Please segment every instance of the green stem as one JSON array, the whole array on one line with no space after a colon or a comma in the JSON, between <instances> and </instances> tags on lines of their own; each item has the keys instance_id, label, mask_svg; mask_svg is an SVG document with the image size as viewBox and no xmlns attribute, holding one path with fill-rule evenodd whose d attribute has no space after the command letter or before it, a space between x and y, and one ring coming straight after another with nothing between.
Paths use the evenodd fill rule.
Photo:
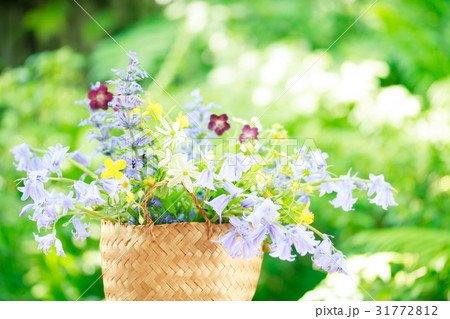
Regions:
<instances>
[{"instance_id":1,"label":"green stem","mask_svg":"<svg viewBox=\"0 0 450 319\"><path fill-rule=\"evenodd\" d=\"M62 182L69 183L73 184L75 181L76 180L65 178L60 178L48 177L48 180Z\"/></svg>"},{"instance_id":2,"label":"green stem","mask_svg":"<svg viewBox=\"0 0 450 319\"><path fill-rule=\"evenodd\" d=\"M104 219L116 222L116 219L110 217L99 213L81 206L77 205L75 205L75 208L80 210L86 213L90 216L92 217Z\"/></svg>"},{"instance_id":3,"label":"green stem","mask_svg":"<svg viewBox=\"0 0 450 319\"><path fill-rule=\"evenodd\" d=\"M324 233L322 233L312 226L306 223L302 223L302 225L306 226L309 229L315 233L321 238L324 240L326 240L326 237L322 234ZM334 245L330 246L336 251L338 251Z\"/></svg>"}]
</instances>

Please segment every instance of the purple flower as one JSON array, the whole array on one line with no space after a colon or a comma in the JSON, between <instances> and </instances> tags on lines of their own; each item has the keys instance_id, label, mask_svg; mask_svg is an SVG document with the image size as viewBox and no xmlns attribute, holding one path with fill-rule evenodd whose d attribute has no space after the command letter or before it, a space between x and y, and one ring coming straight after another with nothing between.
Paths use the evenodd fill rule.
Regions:
<instances>
[{"instance_id":1,"label":"purple flower","mask_svg":"<svg viewBox=\"0 0 450 319\"><path fill-rule=\"evenodd\" d=\"M204 169L200 174L200 175L193 185L195 187L204 187L214 191L216 190L214 187L214 175L213 171L209 169Z\"/></svg>"},{"instance_id":2,"label":"purple flower","mask_svg":"<svg viewBox=\"0 0 450 319\"><path fill-rule=\"evenodd\" d=\"M32 209L34 209L34 204L29 204L24 207L19 215L20 216L22 216L26 214Z\"/></svg>"},{"instance_id":3,"label":"purple flower","mask_svg":"<svg viewBox=\"0 0 450 319\"><path fill-rule=\"evenodd\" d=\"M219 173L216 177L217 180L225 180L231 182L235 182L239 180L244 172L248 171L254 162L251 158L244 155L240 153L236 155L234 154L226 153L224 155L225 159L223 163Z\"/></svg>"},{"instance_id":4,"label":"purple flower","mask_svg":"<svg viewBox=\"0 0 450 319\"><path fill-rule=\"evenodd\" d=\"M14 154L14 160L18 163L14 163L15 168L16 167L17 171L26 171L29 169L30 163L30 159L33 154L30 150L30 146L28 144L24 143L17 146L16 146L9 151L13 154Z\"/></svg>"},{"instance_id":5,"label":"purple flower","mask_svg":"<svg viewBox=\"0 0 450 319\"><path fill-rule=\"evenodd\" d=\"M263 202L255 206L253 211L249 215L245 217L245 220L251 222L253 226L257 227L263 222L261 221L271 222L281 215L278 211L282 206L274 204L270 198L266 198Z\"/></svg>"},{"instance_id":6,"label":"purple flower","mask_svg":"<svg viewBox=\"0 0 450 319\"><path fill-rule=\"evenodd\" d=\"M49 234L42 237L40 237L34 233L35 239L39 244L38 247L38 249L43 249L41 250L45 253L44 254L48 255L48 252L51 252L51 250L49 250L55 241L56 239L54 235L55 234Z\"/></svg>"},{"instance_id":7,"label":"purple flower","mask_svg":"<svg viewBox=\"0 0 450 319\"><path fill-rule=\"evenodd\" d=\"M37 206L32 216L29 216L29 219L36 222L37 226L38 232L40 232L40 229L43 227L47 229L51 229L51 225L55 222L55 219L51 217L48 214L44 213L46 214L42 213L45 212L43 207L41 206Z\"/></svg>"},{"instance_id":8,"label":"purple flower","mask_svg":"<svg viewBox=\"0 0 450 319\"><path fill-rule=\"evenodd\" d=\"M47 165L47 169L51 172L56 172L60 178L62 176L60 168L61 163L64 161L67 156L67 153L70 148L71 147L65 147L63 148L61 144L57 144L56 147L49 147L50 152L45 155L44 158Z\"/></svg>"},{"instance_id":9,"label":"purple flower","mask_svg":"<svg viewBox=\"0 0 450 319\"><path fill-rule=\"evenodd\" d=\"M222 213L223 211L231 200L231 197L224 194L223 194L219 196L210 201L205 201L205 203L212 207L214 210L219 216L220 220L222 219Z\"/></svg>"},{"instance_id":10,"label":"purple flower","mask_svg":"<svg viewBox=\"0 0 450 319\"><path fill-rule=\"evenodd\" d=\"M241 201L241 205L242 207L247 209L248 208L252 207L257 203L253 198L249 197L247 197L247 198Z\"/></svg>"},{"instance_id":11,"label":"purple flower","mask_svg":"<svg viewBox=\"0 0 450 319\"><path fill-rule=\"evenodd\" d=\"M312 259L314 263L325 271L332 273L338 271L338 272L347 273L344 257L341 252L336 252L332 245L330 240L327 235L324 235L325 239L317 246Z\"/></svg>"},{"instance_id":12,"label":"purple flower","mask_svg":"<svg viewBox=\"0 0 450 319\"><path fill-rule=\"evenodd\" d=\"M341 207L344 211L348 211L353 210L353 206L357 199L352 197L352 190L356 188L356 186L354 182L350 180L351 176L350 177L351 168L347 174L348 175L341 175L340 178L344 180L335 183L337 195L335 199L329 202L336 208Z\"/></svg>"},{"instance_id":13,"label":"purple flower","mask_svg":"<svg viewBox=\"0 0 450 319\"><path fill-rule=\"evenodd\" d=\"M384 181L384 175L380 175L376 176L374 174L370 174L369 177L372 184L368 184L368 196L372 196L376 192L376 197L370 199L370 203L374 203L379 206L380 206L385 210L387 210L388 206L395 206L399 205L395 202L392 191L390 190L391 184Z\"/></svg>"},{"instance_id":14,"label":"purple flower","mask_svg":"<svg viewBox=\"0 0 450 319\"><path fill-rule=\"evenodd\" d=\"M58 204L62 207L62 216L64 216L66 215L68 210L73 210L75 209L74 204L76 201L77 200L73 198L73 193L72 191L67 195L63 195L65 194L60 193L58 200Z\"/></svg>"},{"instance_id":15,"label":"purple flower","mask_svg":"<svg viewBox=\"0 0 450 319\"><path fill-rule=\"evenodd\" d=\"M312 231L307 231L305 226L291 225L293 226L286 226L289 230L291 240L298 254L304 257L307 253L312 254L315 252L315 248L320 242L316 240Z\"/></svg>"},{"instance_id":16,"label":"purple flower","mask_svg":"<svg viewBox=\"0 0 450 319\"><path fill-rule=\"evenodd\" d=\"M26 200L29 196L33 199L35 203L41 203L45 201L48 195L44 188L44 183L48 181L47 177L48 171L46 170L40 170L38 171L32 171L28 173L28 177L24 181L24 187L18 187L18 190L22 192L23 194L21 198L22 201Z\"/></svg>"},{"instance_id":17,"label":"purple flower","mask_svg":"<svg viewBox=\"0 0 450 319\"><path fill-rule=\"evenodd\" d=\"M262 254L259 250L261 246L261 243L256 241L251 235L253 231L248 222L241 220L234 216L232 216L229 221L233 226L226 232L214 242L220 242L224 248L228 250L231 257L234 258L238 257L242 257L243 259L252 258L257 254Z\"/></svg>"},{"instance_id":18,"label":"purple flower","mask_svg":"<svg viewBox=\"0 0 450 319\"><path fill-rule=\"evenodd\" d=\"M295 255L292 254L292 242L290 241L288 236L285 236L284 238L275 242L271 245L269 246L271 250L270 254L269 255L273 257L279 258L280 260L293 261L295 260Z\"/></svg>"},{"instance_id":19,"label":"purple flower","mask_svg":"<svg viewBox=\"0 0 450 319\"><path fill-rule=\"evenodd\" d=\"M66 258L66 256L62 246L62 244L60 240L56 238L54 246L55 246L57 254L57 256L64 256L62 257Z\"/></svg>"},{"instance_id":20,"label":"purple flower","mask_svg":"<svg viewBox=\"0 0 450 319\"><path fill-rule=\"evenodd\" d=\"M77 150L73 152L68 155L82 165L86 167L89 167L90 165L90 161L89 157L88 157L79 151Z\"/></svg>"},{"instance_id":21,"label":"purple flower","mask_svg":"<svg viewBox=\"0 0 450 319\"><path fill-rule=\"evenodd\" d=\"M214 132L219 136L223 135L224 132L230 129L230 124L226 121L228 121L228 116L225 114L218 116L214 114L213 113L210 117L210 121L208 125L208 129L212 131L216 131Z\"/></svg>"},{"instance_id":22,"label":"purple flower","mask_svg":"<svg viewBox=\"0 0 450 319\"><path fill-rule=\"evenodd\" d=\"M85 206L92 205L101 205L105 203L105 201L101 198L99 189L98 188L95 181L92 181L89 185L84 182L80 181L76 181L74 184L75 191L76 193L76 197L77 201L82 202L83 202Z\"/></svg>"},{"instance_id":23,"label":"purple flower","mask_svg":"<svg viewBox=\"0 0 450 319\"><path fill-rule=\"evenodd\" d=\"M239 139L240 143L244 143L245 141L249 141L258 140L258 128L254 127L250 127L250 125L244 125L242 132L242 133L239 137Z\"/></svg>"},{"instance_id":24,"label":"purple flower","mask_svg":"<svg viewBox=\"0 0 450 319\"><path fill-rule=\"evenodd\" d=\"M75 229L75 232L72 231L74 241L75 240L81 239L83 241L92 234L92 230L88 231L87 232L87 228L91 225L89 223L85 223L83 224L81 220L77 217L72 218L72 223Z\"/></svg>"},{"instance_id":25,"label":"purple flower","mask_svg":"<svg viewBox=\"0 0 450 319\"><path fill-rule=\"evenodd\" d=\"M234 185L231 183L227 181L223 184L223 189L229 193L233 198L244 191L242 188L239 188Z\"/></svg>"},{"instance_id":26,"label":"purple flower","mask_svg":"<svg viewBox=\"0 0 450 319\"><path fill-rule=\"evenodd\" d=\"M226 157L223 163L218 175L216 177L217 180L225 180L231 182L237 182L240 177L239 175L238 177L237 169L235 164L233 161L233 156L235 155L229 154L225 154Z\"/></svg>"},{"instance_id":27,"label":"purple flower","mask_svg":"<svg viewBox=\"0 0 450 319\"><path fill-rule=\"evenodd\" d=\"M108 87L104 84L100 84L100 85L97 89L93 89L89 91L87 97L91 100L89 104L92 110L96 110L100 109L107 110L108 108L108 102L112 101L113 97L112 93L108 92Z\"/></svg>"},{"instance_id":28,"label":"purple flower","mask_svg":"<svg viewBox=\"0 0 450 319\"><path fill-rule=\"evenodd\" d=\"M153 197L150 202L155 206L153 207L162 207L162 205L161 201Z\"/></svg>"}]
</instances>

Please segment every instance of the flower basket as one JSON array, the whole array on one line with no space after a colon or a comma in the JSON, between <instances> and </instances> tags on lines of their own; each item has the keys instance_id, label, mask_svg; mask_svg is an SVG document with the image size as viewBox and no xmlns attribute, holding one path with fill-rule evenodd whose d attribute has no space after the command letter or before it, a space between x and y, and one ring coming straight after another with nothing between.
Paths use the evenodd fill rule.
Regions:
<instances>
[{"instance_id":1,"label":"flower basket","mask_svg":"<svg viewBox=\"0 0 450 319\"><path fill-rule=\"evenodd\" d=\"M297 255L310 255L315 266L329 273L346 273L345 255L333 245L330 236L313 227L315 216L310 208L315 197L335 193L336 197L328 202L336 208L351 212L357 200L355 192L368 191L369 201L387 210L389 206L397 206L392 193L396 191L381 175L370 174L368 179L361 178L350 169L345 175L337 175L328 170L333 166L327 163L328 154L308 144L293 148L298 141L288 139L286 130L278 123L265 130L256 117L248 121L212 113L220 106L213 103L205 105L198 89L191 93L193 99L175 119L169 116L173 108L165 114L161 105L143 97L144 91L137 81L149 76L140 67L135 53L129 52L130 62L125 70L113 70L118 79L92 85L86 100L76 102L86 107L90 115L80 125L91 125L93 129L88 136L90 141L97 140L95 152L88 156L59 144L41 150L24 143L12 149L17 170L27 172L18 189L22 194L22 200L32 199L19 213L36 222L38 234L33 233L39 247L46 255L55 249L58 256L66 257L56 224L73 225L73 240L85 240L93 233L85 219L102 219L101 252L105 294L107 300L251 300L255 292L262 261L262 249L279 260L294 261ZM78 179L66 178L61 165L65 160L81 171ZM54 183L65 184L69 187L59 192L53 187ZM103 165L91 165L91 159L98 158L104 159Z\"/></svg>"},{"instance_id":2,"label":"flower basket","mask_svg":"<svg viewBox=\"0 0 450 319\"><path fill-rule=\"evenodd\" d=\"M251 300L255 292L262 264L262 254L250 259L231 258L227 250L217 243L211 241L207 235L207 223L179 223L147 226L123 225L103 220L101 229L100 252L101 250L104 288L106 300L209 300ZM232 224L211 225L211 231L213 238L229 228ZM149 230L151 226L155 240L153 240Z\"/></svg>"}]
</instances>

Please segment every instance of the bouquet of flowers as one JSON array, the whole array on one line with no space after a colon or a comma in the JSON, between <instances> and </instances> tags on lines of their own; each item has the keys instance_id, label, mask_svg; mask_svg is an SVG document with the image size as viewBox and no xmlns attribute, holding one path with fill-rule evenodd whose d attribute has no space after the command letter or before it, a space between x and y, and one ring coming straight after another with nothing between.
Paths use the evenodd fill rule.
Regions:
<instances>
[{"instance_id":1,"label":"bouquet of flowers","mask_svg":"<svg viewBox=\"0 0 450 319\"><path fill-rule=\"evenodd\" d=\"M140 68L136 55L130 51L127 70L113 70L117 79L92 85L86 100L76 102L84 107L89 114L79 125L90 125L93 129L88 136L89 141L96 143L96 150L88 156L58 144L42 151L24 143L12 149L17 170L26 172L26 177L20 180L23 201L31 198L32 202L26 205L20 214L37 223L37 233L33 233L39 248L47 255L55 247L57 255L66 257L61 242L57 237L57 221L64 220L63 227L72 224L74 240L85 240L91 233L87 219L105 219L119 224L152 225L184 222L231 223L232 227L213 240L222 244L233 258L251 258L266 251L272 257L292 261L299 255L310 254L315 265L330 273L346 271L345 256L333 246L329 235L324 234L312 226L315 216L311 210L311 200L317 195L336 194L329 204L349 212L357 200L352 194L357 191L366 190L370 202L385 208L396 205L393 196L393 189L383 176L370 174L369 179L359 178L349 170L346 175L335 176L326 161L328 155L315 147L293 147L282 125L274 124L271 128L263 129L256 118L247 121L231 117L217 110L221 107L212 103L205 105L198 89L191 93L193 99L173 121L170 116L176 106L164 113L162 106L149 98L138 82L149 75ZM78 180L66 178L61 171L61 163L67 161L80 169L81 175ZM102 167L90 168L90 160L99 155L105 163ZM67 183L67 193L51 190L52 183Z\"/></svg>"}]
</instances>

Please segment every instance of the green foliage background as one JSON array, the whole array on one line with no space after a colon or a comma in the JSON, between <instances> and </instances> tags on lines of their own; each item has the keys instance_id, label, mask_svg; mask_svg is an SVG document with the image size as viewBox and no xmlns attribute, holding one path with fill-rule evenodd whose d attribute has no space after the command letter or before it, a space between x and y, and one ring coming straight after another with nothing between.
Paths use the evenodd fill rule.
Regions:
<instances>
[{"instance_id":1,"label":"green foliage background","mask_svg":"<svg viewBox=\"0 0 450 319\"><path fill-rule=\"evenodd\" d=\"M265 257L255 300L333 299L338 298L371 300L362 287L376 300L446 300L450 298L449 284L450 228L450 3L445 0L379 0L325 55L317 59L373 1L350 0L330 1L160 1L156 3L139 0L123 1L79 1L124 48L137 52L146 70L181 104L189 102L189 92L199 86L205 99L222 105L225 112L243 118L259 116L278 95L304 73L295 85L269 108L261 120L266 127L280 121L300 143L311 137L317 146L328 153L336 174L345 174L350 166L362 176L382 173L399 192L395 199L400 205L385 212L361 197L352 213L332 209L327 196L315 199L311 208L316 216L315 227L335 236L336 245L349 257L350 277L335 286L336 278L313 269L309 258L299 258L291 263ZM22 0L2 2L0 13L1 34L0 83L0 287L0 300L74 300L83 294L82 301L103 299L101 279L83 293L101 274L98 247L99 225L93 222L93 237L85 242L73 242L69 229L62 229L67 259L40 253L33 238L34 223L18 217L22 205L15 181L22 176L14 170L9 149L23 140L40 147L61 143L87 152L92 148L84 145L86 131L76 126L86 114L73 101L85 98L90 82L103 81L111 77L110 68L123 68L127 59L120 48L72 2L52 0L34 2ZM144 86L167 110L175 103L149 80ZM342 287L357 281L355 289L342 292ZM67 167L63 174L76 177L78 172Z\"/></svg>"}]
</instances>

